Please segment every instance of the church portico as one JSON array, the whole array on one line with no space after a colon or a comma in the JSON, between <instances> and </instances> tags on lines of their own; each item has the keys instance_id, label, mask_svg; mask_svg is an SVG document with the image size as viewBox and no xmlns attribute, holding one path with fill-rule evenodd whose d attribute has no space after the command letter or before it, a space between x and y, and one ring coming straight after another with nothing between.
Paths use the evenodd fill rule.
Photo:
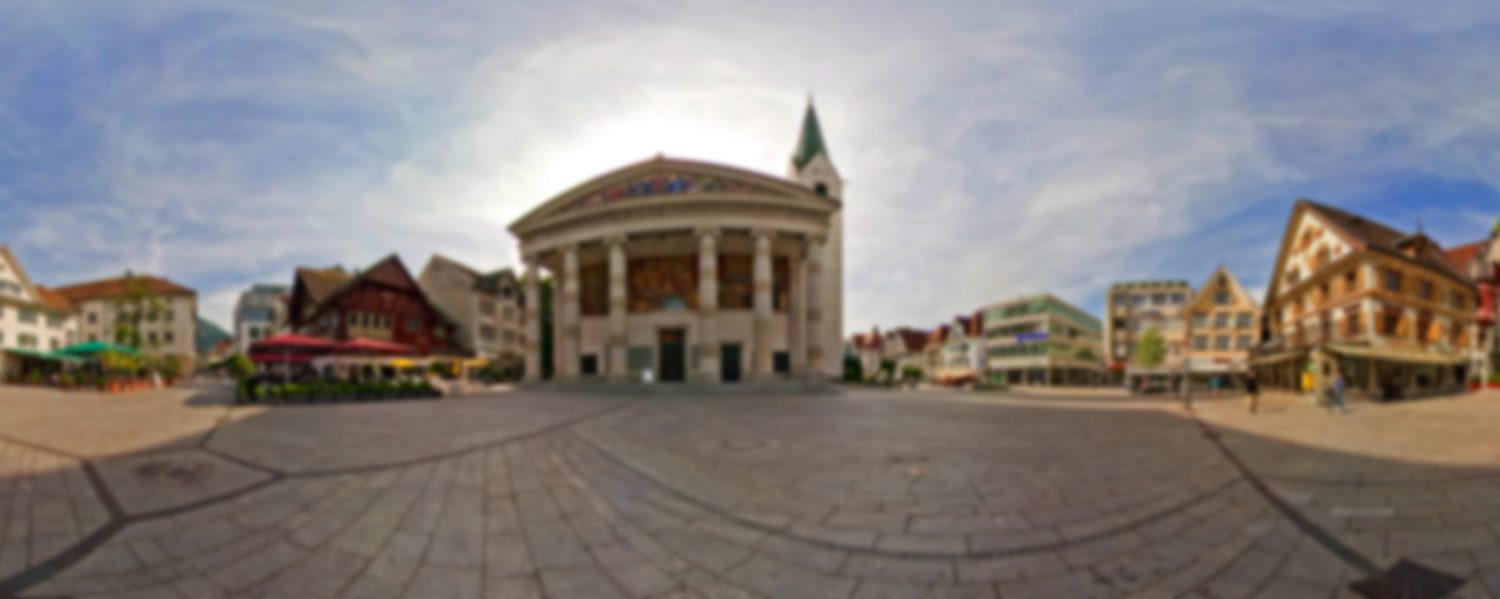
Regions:
<instances>
[{"instance_id":1,"label":"church portico","mask_svg":"<svg viewBox=\"0 0 1500 599\"><path fill-rule=\"evenodd\" d=\"M554 380L640 381L646 379L708 383L796 379L817 380L837 376L839 365L823 352L839 345L840 327L825 316L841 314L839 270L823 268L839 261L840 184L819 141L810 146L804 140L817 124L810 110L790 179L709 163L659 157L609 172L551 199L512 225L527 264L527 381L538 382L541 369L540 278L545 270L553 279L551 345Z\"/></svg>"},{"instance_id":2,"label":"church portico","mask_svg":"<svg viewBox=\"0 0 1500 599\"><path fill-rule=\"evenodd\" d=\"M618 381L640 381L648 369L660 381L730 382L808 377L809 338L800 323L815 321L816 297L805 297L807 254L821 251L821 237L804 226L785 231L762 226L706 227L651 230L636 221L589 241L562 243L540 251L529 251L528 273L543 269L553 274L557 293L553 325L556 377L561 380L608 379Z\"/></svg>"}]
</instances>

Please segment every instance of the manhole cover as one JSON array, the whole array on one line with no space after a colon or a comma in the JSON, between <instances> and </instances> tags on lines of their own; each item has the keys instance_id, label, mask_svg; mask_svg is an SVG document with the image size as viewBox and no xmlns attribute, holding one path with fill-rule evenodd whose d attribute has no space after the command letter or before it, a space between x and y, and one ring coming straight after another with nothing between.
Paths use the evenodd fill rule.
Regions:
<instances>
[{"instance_id":1,"label":"manhole cover","mask_svg":"<svg viewBox=\"0 0 1500 599\"><path fill-rule=\"evenodd\" d=\"M1450 596L1464 584L1462 579L1430 568L1406 559L1402 559L1381 574L1351 584L1350 588L1368 599L1442 599Z\"/></svg>"},{"instance_id":2,"label":"manhole cover","mask_svg":"<svg viewBox=\"0 0 1500 599\"><path fill-rule=\"evenodd\" d=\"M205 462L187 462L164 460L153 460L138 465L135 469L136 476L144 480L154 482L161 482L185 485L197 485L209 477L213 470L213 464Z\"/></svg>"}]
</instances>

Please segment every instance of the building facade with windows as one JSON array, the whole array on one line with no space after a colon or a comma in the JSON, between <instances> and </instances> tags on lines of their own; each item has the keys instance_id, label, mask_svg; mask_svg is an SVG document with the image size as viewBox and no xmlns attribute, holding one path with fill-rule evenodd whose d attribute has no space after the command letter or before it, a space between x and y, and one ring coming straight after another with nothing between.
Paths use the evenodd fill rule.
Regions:
<instances>
[{"instance_id":1,"label":"building facade with windows","mask_svg":"<svg viewBox=\"0 0 1500 599\"><path fill-rule=\"evenodd\" d=\"M1128 384L1132 389L1168 386L1180 378L1187 350L1187 323L1185 310L1195 291L1186 280L1121 282L1111 286L1106 301L1104 344L1111 382ZM1153 329L1162 338L1166 351L1164 359L1158 364L1143 364L1137 352L1141 341Z\"/></svg>"},{"instance_id":2,"label":"building facade with windows","mask_svg":"<svg viewBox=\"0 0 1500 599\"><path fill-rule=\"evenodd\" d=\"M172 356L182 359L186 372L191 372L196 357L197 295L194 290L161 277L131 273L127 271L124 276L81 283L60 287L55 290L75 307L78 320L78 340L136 344L147 354ZM134 338L129 338L134 328Z\"/></svg>"},{"instance_id":3,"label":"building facade with windows","mask_svg":"<svg viewBox=\"0 0 1500 599\"><path fill-rule=\"evenodd\" d=\"M1220 265L1204 283L1187 307L1189 343L1187 353L1187 368L1194 385L1209 386L1214 378L1226 387L1243 385L1243 376L1248 372L1250 349L1259 342L1260 328L1260 305L1243 286L1237 277L1226 267Z\"/></svg>"},{"instance_id":4,"label":"building facade with windows","mask_svg":"<svg viewBox=\"0 0 1500 599\"><path fill-rule=\"evenodd\" d=\"M235 350L242 354L248 354L250 345L258 340L276 335L286 330L287 322L286 304L289 300L290 291L288 286L262 283L256 284L240 295L234 309L233 335Z\"/></svg>"},{"instance_id":5,"label":"building facade with windows","mask_svg":"<svg viewBox=\"0 0 1500 599\"><path fill-rule=\"evenodd\" d=\"M582 379L641 380L647 370L659 382L692 380L714 384L753 380L801 379L822 381L839 377L842 369L841 184L826 149L815 112L809 104L786 178L712 163L658 157L603 174L549 200L511 225L526 263L526 376L535 382L540 373L540 268L550 271L557 286L553 339L556 379Z\"/></svg>"},{"instance_id":6,"label":"building facade with windows","mask_svg":"<svg viewBox=\"0 0 1500 599\"><path fill-rule=\"evenodd\" d=\"M1462 389L1469 369L1468 349L1476 333L1477 292L1473 283L1450 260L1437 243L1421 233L1407 234L1372 220L1308 200L1298 200L1289 219L1265 300L1266 340L1251 362L1265 385L1300 390L1304 378L1310 378L1320 397L1331 384L1335 373L1342 373L1351 397L1385 400L1445 393Z\"/></svg>"},{"instance_id":7,"label":"building facade with windows","mask_svg":"<svg viewBox=\"0 0 1500 599\"><path fill-rule=\"evenodd\" d=\"M22 361L31 353L51 352L76 342L77 322L72 305L66 298L47 288L33 284L23 267L8 246L0 245L0 375L18 372Z\"/></svg>"},{"instance_id":8,"label":"building facade with windows","mask_svg":"<svg viewBox=\"0 0 1500 599\"><path fill-rule=\"evenodd\" d=\"M434 305L397 256L393 254L356 273L350 273L339 267L297 269L288 304L288 326L293 333L340 341L368 339L405 345L420 355L458 355L462 353L456 343L458 325Z\"/></svg>"},{"instance_id":9,"label":"building facade with windows","mask_svg":"<svg viewBox=\"0 0 1500 599\"><path fill-rule=\"evenodd\" d=\"M1102 326L1098 319L1079 308L1050 294L1041 294L992 305L980 311L984 329L984 369L991 382L1009 385L1081 385L1102 383L1104 377L1104 364L1099 354L1102 341Z\"/></svg>"},{"instance_id":10,"label":"building facade with windows","mask_svg":"<svg viewBox=\"0 0 1500 599\"><path fill-rule=\"evenodd\" d=\"M522 359L524 346L523 297L520 285L511 269L503 269L485 274L456 260L433 254L417 279L431 301L459 324L458 345L471 355L487 359L512 358L518 361Z\"/></svg>"},{"instance_id":11,"label":"building facade with windows","mask_svg":"<svg viewBox=\"0 0 1500 599\"><path fill-rule=\"evenodd\" d=\"M1490 381L1500 369L1500 330L1497 326L1497 305L1500 301L1500 221L1496 222L1488 239L1452 248L1447 253L1450 261L1475 284L1479 293L1479 300L1475 315L1477 328L1476 334L1470 343L1470 379L1482 382Z\"/></svg>"}]
</instances>

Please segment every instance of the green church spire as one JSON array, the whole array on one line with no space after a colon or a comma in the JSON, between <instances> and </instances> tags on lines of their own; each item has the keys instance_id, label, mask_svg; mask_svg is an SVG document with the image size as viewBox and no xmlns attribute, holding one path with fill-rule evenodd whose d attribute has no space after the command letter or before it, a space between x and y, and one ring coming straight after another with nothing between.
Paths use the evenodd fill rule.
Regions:
<instances>
[{"instance_id":1,"label":"green church spire","mask_svg":"<svg viewBox=\"0 0 1500 599\"><path fill-rule=\"evenodd\" d=\"M792 159L794 165L799 172L817 155L822 154L831 159L825 146L817 116L810 97L799 137Z\"/></svg>"}]
</instances>

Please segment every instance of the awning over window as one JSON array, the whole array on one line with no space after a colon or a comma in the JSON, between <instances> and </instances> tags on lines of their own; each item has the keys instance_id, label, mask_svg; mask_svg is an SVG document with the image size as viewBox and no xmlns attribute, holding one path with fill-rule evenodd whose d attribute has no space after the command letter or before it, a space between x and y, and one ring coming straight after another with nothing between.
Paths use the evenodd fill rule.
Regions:
<instances>
[{"instance_id":1,"label":"awning over window","mask_svg":"<svg viewBox=\"0 0 1500 599\"><path fill-rule=\"evenodd\" d=\"M1343 344L1334 343L1324 346L1328 351L1346 357L1373 359L1385 361L1419 364L1450 366L1467 363L1467 358L1461 355L1434 350L1416 350Z\"/></svg>"}]
</instances>

